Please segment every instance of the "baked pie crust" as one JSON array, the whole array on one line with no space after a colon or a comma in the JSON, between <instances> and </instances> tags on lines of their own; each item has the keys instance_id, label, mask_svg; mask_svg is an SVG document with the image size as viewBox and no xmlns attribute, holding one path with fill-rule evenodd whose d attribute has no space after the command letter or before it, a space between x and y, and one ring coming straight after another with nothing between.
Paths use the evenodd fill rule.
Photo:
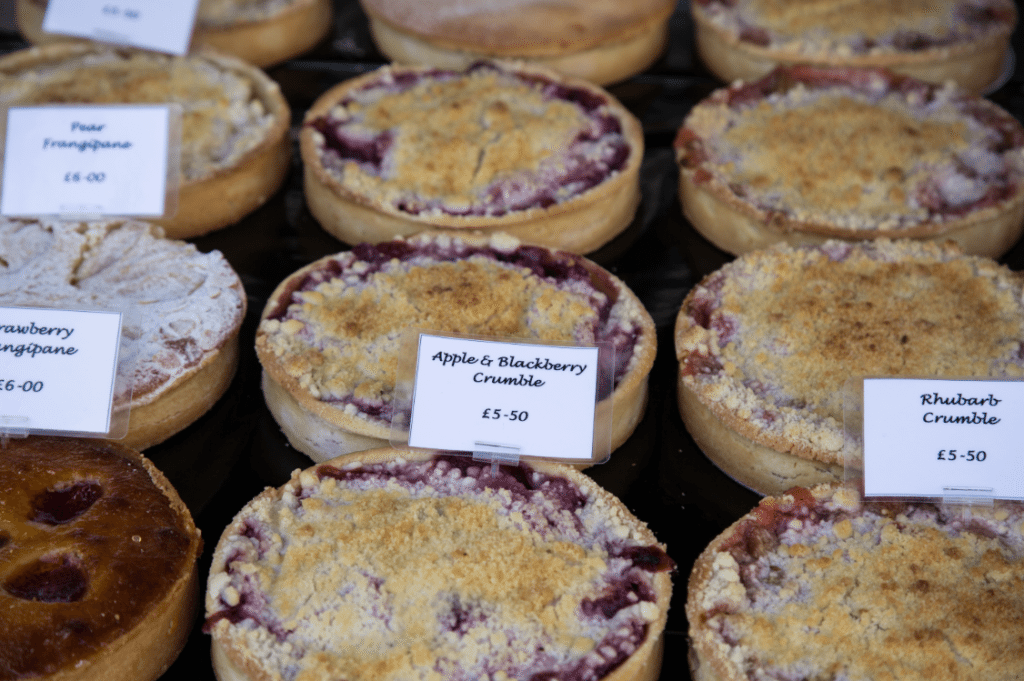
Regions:
<instances>
[{"instance_id":1,"label":"baked pie crust","mask_svg":"<svg viewBox=\"0 0 1024 681\"><path fill-rule=\"evenodd\" d=\"M738 255L776 242L819 243L832 238L858 240L882 237L957 241L968 253L998 257L1018 241L1024 225L1024 129L1015 118L995 104L949 85L940 87L877 70L855 70L800 66L780 69L753 83L736 83L713 93L691 110L674 143L680 167L680 194L685 214L699 232L722 249Z\"/></svg>"},{"instance_id":2,"label":"baked pie crust","mask_svg":"<svg viewBox=\"0 0 1024 681\"><path fill-rule=\"evenodd\" d=\"M673 0L637 0L627 3L611 0L571 0L554 3L541 0L519 0L515 2L476 2L470 6L453 0L360 0L369 19L372 35L380 51L394 62L426 65L449 69L463 69L482 59L520 59L549 68L565 75L603 85L623 80L646 69L658 59L668 43L669 19L675 6Z\"/></svg>"},{"instance_id":3,"label":"baked pie crust","mask_svg":"<svg viewBox=\"0 0 1024 681\"><path fill-rule=\"evenodd\" d=\"M693 681L747 681L751 679L898 679L902 681L1019 679L1024 673L1024 511L1019 503L997 502L994 507L862 502L854 490L821 485L812 489L796 488L783 496L768 498L711 542L696 562L690 578L686 610L689 627Z\"/></svg>"},{"instance_id":4,"label":"baked pie crust","mask_svg":"<svg viewBox=\"0 0 1024 681\"><path fill-rule=\"evenodd\" d=\"M210 50L239 58L257 67L264 68L301 55L316 46L332 29L332 0L200 0L191 45L192 52ZM82 39L67 35L44 32L42 28L48 0L16 0L16 20L19 31L32 44L43 44L57 42L81 42Z\"/></svg>"},{"instance_id":5,"label":"baked pie crust","mask_svg":"<svg viewBox=\"0 0 1024 681\"><path fill-rule=\"evenodd\" d=\"M162 238L161 228L143 222L107 222L89 223L0 219L0 306L122 310L123 342L119 357L119 374L131 374L134 390L122 385L113 394L115 412L130 401L129 431L122 444L143 450L182 430L208 411L228 388L238 362L238 334L246 309L246 298L238 276L219 252L199 253L192 244Z\"/></svg>"},{"instance_id":6,"label":"baked pie crust","mask_svg":"<svg viewBox=\"0 0 1024 681\"><path fill-rule=\"evenodd\" d=\"M352 251L325 257L295 272L277 287L265 307L256 338L257 353L264 370L263 387L268 407L293 446L319 462L341 454L388 445L402 334L407 329L543 340L608 341L616 347L615 385L605 387L595 418L611 419L611 444L613 451L629 437L645 412L648 378L656 351L655 327L643 305L619 279L583 257L534 246L525 246L506 236L466 239L424 234L410 239L356 246Z\"/></svg>"},{"instance_id":7,"label":"baked pie crust","mask_svg":"<svg viewBox=\"0 0 1024 681\"><path fill-rule=\"evenodd\" d=\"M698 55L713 73L725 81L758 79L777 66L799 64L863 68L884 68L932 83L954 82L971 92L981 92L998 80L1007 64L1010 38L1018 16L1012 0L867 0L852 2L839 0L695 0L691 3Z\"/></svg>"},{"instance_id":8,"label":"baked pie crust","mask_svg":"<svg viewBox=\"0 0 1024 681\"><path fill-rule=\"evenodd\" d=\"M484 232L501 231L531 243L583 253L593 251L623 231L632 220L640 199L639 171L644 149L640 123L608 93L583 81L567 80L548 70L512 63L479 63L462 72L423 67L389 66L337 85L320 97L307 113L300 137L306 196L312 214L328 232L347 243L374 242L431 229Z\"/></svg>"},{"instance_id":9,"label":"baked pie crust","mask_svg":"<svg viewBox=\"0 0 1024 681\"><path fill-rule=\"evenodd\" d=\"M151 681L161 675L182 651L194 621L198 599L197 561L202 542L188 510L164 476L143 455L115 443L93 440L34 437L6 442L0 453L0 606L4 623L3 644L0 648L0 676L6 679L40 678L50 681L96 681L116 679Z\"/></svg>"},{"instance_id":10,"label":"baked pie crust","mask_svg":"<svg viewBox=\"0 0 1024 681\"><path fill-rule=\"evenodd\" d=\"M214 669L221 680L345 678L467 681L481 679L603 679L607 681L655 681L661 667L662 637L670 599L672 561L650 531L619 500L568 466L541 462L497 469L457 456L378 449L340 457L301 472L279 489L269 488L243 508L222 535L214 553L206 595L206 631L212 634Z\"/></svg>"},{"instance_id":11,"label":"baked pie crust","mask_svg":"<svg viewBox=\"0 0 1024 681\"><path fill-rule=\"evenodd\" d=\"M159 221L170 238L191 238L234 223L263 204L281 186L288 170L291 150L288 134L290 112L277 84L258 69L237 59L208 53L176 57L147 52L113 49L91 44L62 43L20 50L0 58L0 103L12 106L43 106L49 104L179 103L183 108L181 159L182 169L176 214Z\"/></svg>"},{"instance_id":12,"label":"baked pie crust","mask_svg":"<svg viewBox=\"0 0 1024 681\"><path fill-rule=\"evenodd\" d=\"M1024 276L985 258L964 255L952 244L881 240L856 244L833 241L818 247L776 247L744 255L704 278L685 298L675 326L675 346L679 366L678 398L681 415L695 442L713 463L740 483L762 494L780 494L792 486L842 480L844 457L844 382L862 376L1021 378L1024 372Z\"/></svg>"}]
</instances>

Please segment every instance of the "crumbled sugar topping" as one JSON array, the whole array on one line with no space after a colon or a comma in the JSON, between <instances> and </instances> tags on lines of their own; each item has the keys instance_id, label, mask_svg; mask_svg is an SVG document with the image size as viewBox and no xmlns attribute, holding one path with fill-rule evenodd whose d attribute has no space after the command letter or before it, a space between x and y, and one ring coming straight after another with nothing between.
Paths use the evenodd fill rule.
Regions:
<instances>
[{"instance_id":1,"label":"crumbled sugar topping","mask_svg":"<svg viewBox=\"0 0 1024 681\"><path fill-rule=\"evenodd\" d=\"M751 99L740 95L743 85L720 91L694 108L684 127L692 139L683 154L683 164L768 217L777 214L799 222L853 230L893 231L954 218L1017 195L1024 172L1024 154L1019 126L1008 117L995 115L993 105L979 106L952 86L925 90L911 87L892 89L881 75L871 82L840 85L829 79L819 83L781 84Z\"/></svg>"},{"instance_id":2,"label":"crumbled sugar topping","mask_svg":"<svg viewBox=\"0 0 1024 681\"><path fill-rule=\"evenodd\" d=\"M660 616L652 573L670 568L671 561L621 506L583 490L565 478L548 476L526 467L504 468L497 475L467 459L441 457L427 461L372 464L342 469L326 466L294 475L279 496L262 495L242 510L218 547L207 591L207 629L220 639L244 647L247 659L273 678L301 681L324 678L420 679L458 681L486 678L560 678L599 679L630 656L646 638L649 623Z\"/></svg>"},{"instance_id":3,"label":"crumbled sugar topping","mask_svg":"<svg viewBox=\"0 0 1024 681\"><path fill-rule=\"evenodd\" d=\"M269 359L311 396L372 421L390 422L402 336L407 328L421 328L443 333L462 333L543 340L610 341L616 346L616 381L634 364L633 347L645 312L632 296L621 295L614 301L596 288L576 256L523 246L506 236L497 236L489 246L473 247L461 240L447 237L390 242L374 247L366 245L321 261L316 270L305 274L279 303L280 309L261 322L256 342L265 366Z\"/></svg>"},{"instance_id":4,"label":"crumbled sugar topping","mask_svg":"<svg viewBox=\"0 0 1024 681\"><path fill-rule=\"evenodd\" d=\"M1012 28L1013 4L1006 0L695 0L695 4L708 20L742 40L761 46L809 55L827 53L848 55L913 51L982 39L993 34L1006 33Z\"/></svg>"},{"instance_id":5,"label":"crumbled sugar topping","mask_svg":"<svg viewBox=\"0 0 1024 681\"><path fill-rule=\"evenodd\" d=\"M820 487L802 497L769 498L716 541L709 573L691 587L691 636L718 649L714 655L732 677L763 681L894 679L909 681L957 678L965 681L1021 678L1024 674L1024 535L1024 506L998 502L994 508L913 504L861 504L834 497L832 488Z\"/></svg>"},{"instance_id":6,"label":"crumbled sugar topping","mask_svg":"<svg viewBox=\"0 0 1024 681\"><path fill-rule=\"evenodd\" d=\"M197 15L197 23L202 26L225 26L238 23L268 19L305 0L200 0Z\"/></svg>"},{"instance_id":7,"label":"crumbled sugar topping","mask_svg":"<svg viewBox=\"0 0 1024 681\"><path fill-rule=\"evenodd\" d=\"M50 104L177 103L183 107L181 160L183 177L187 180L201 179L233 165L264 140L273 120L253 83L243 72L227 69L215 61L199 56L175 57L153 53L103 50L72 58L62 62L37 66L14 73L6 72L0 80L0 104L35 106Z\"/></svg>"},{"instance_id":8,"label":"crumbled sugar topping","mask_svg":"<svg viewBox=\"0 0 1024 681\"><path fill-rule=\"evenodd\" d=\"M488 63L463 72L433 70L404 72L382 69L375 79L345 93L325 118L311 120L324 168L348 190L401 213L419 215L492 216L565 202L588 190L620 171L631 153L620 119L627 114L596 89L560 85L537 74L524 74Z\"/></svg>"},{"instance_id":9,"label":"crumbled sugar topping","mask_svg":"<svg viewBox=\"0 0 1024 681\"><path fill-rule=\"evenodd\" d=\"M125 337L119 356L119 373L130 373L134 382L133 405L147 404L171 386L176 379L197 368L237 332L245 312L245 297L239 278L219 252L201 253L188 243L164 239L160 228L141 222L86 223L51 221L40 222L5 219L0 220L0 306L27 306L117 310L125 312L122 323ZM114 397L115 404L123 404L129 396L118 391Z\"/></svg>"},{"instance_id":10,"label":"crumbled sugar topping","mask_svg":"<svg viewBox=\"0 0 1024 681\"><path fill-rule=\"evenodd\" d=\"M834 463L842 463L844 382L855 376L1024 377L1024 293L1020 276L986 258L963 256L953 245L881 241L856 245L828 241L823 247L777 247L740 257L702 281L683 303L675 342L684 380L722 418L754 440L783 451Z\"/></svg>"}]
</instances>

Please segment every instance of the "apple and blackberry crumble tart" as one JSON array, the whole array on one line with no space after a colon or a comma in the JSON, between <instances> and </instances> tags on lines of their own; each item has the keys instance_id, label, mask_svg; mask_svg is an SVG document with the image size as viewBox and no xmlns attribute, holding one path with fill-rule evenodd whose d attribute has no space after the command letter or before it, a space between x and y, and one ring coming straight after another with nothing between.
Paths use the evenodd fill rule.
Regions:
<instances>
[{"instance_id":1,"label":"apple and blackberry crumble tart","mask_svg":"<svg viewBox=\"0 0 1024 681\"><path fill-rule=\"evenodd\" d=\"M171 238L189 238L235 223L264 203L281 185L288 169L291 150L287 134L291 114L278 85L257 68L233 58L208 53L179 57L67 42L22 50L0 57L0 103L11 106L177 103L182 107L181 173L176 214L157 221Z\"/></svg>"},{"instance_id":2,"label":"apple and blackberry crumble tart","mask_svg":"<svg viewBox=\"0 0 1024 681\"><path fill-rule=\"evenodd\" d=\"M681 415L694 440L712 462L737 481L763 494L778 494L793 486L842 480L844 459L844 382L856 377L1021 378L1024 372L1024 278L987 258L965 255L952 244L879 240L857 244L835 241L818 246L793 247L781 245L742 256L706 277L686 296L676 322L675 345L679 362L678 397Z\"/></svg>"},{"instance_id":3,"label":"apple and blackberry crumble tart","mask_svg":"<svg viewBox=\"0 0 1024 681\"><path fill-rule=\"evenodd\" d=\"M779 65L807 64L859 68L884 68L933 83L952 81L971 92L980 92L998 81L1007 65L1010 38L1018 18L1015 3L1010 0L806 0L692 0L697 52L710 71L725 81L758 79Z\"/></svg>"},{"instance_id":4,"label":"apple and blackberry crumble tart","mask_svg":"<svg viewBox=\"0 0 1024 681\"><path fill-rule=\"evenodd\" d=\"M680 193L684 212L697 230L722 249L738 255L776 242L817 243L832 238L859 240L880 237L955 240L969 253L999 257L1017 241L1024 225L1024 129L1014 117L997 105L949 85L936 86L877 70L854 70L799 66L779 69L754 83L737 83L715 92L691 110L674 143L680 167Z\"/></svg>"},{"instance_id":5,"label":"apple and blackberry crumble tart","mask_svg":"<svg viewBox=\"0 0 1024 681\"><path fill-rule=\"evenodd\" d=\"M270 296L257 332L256 349L264 370L263 387L268 407L294 447L320 462L341 454L386 445L389 440L402 335L406 329L526 339L572 341L582 344L606 342L614 346L613 384L599 384L596 418L611 419L611 447L618 447L630 436L645 411L648 379L656 351L655 325L641 303L621 280L581 256L518 243L507 236L467 239L434 234L354 247L351 251L323 258L289 276Z\"/></svg>"},{"instance_id":6,"label":"apple and blackberry crumble tart","mask_svg":"<svg viewBox=\"0 0 1024 681\"><path fill-rule=\"evenodd\" d=\"M697 560L690 578L686 610L690 628L692 678L696 681L768 681L796 679L865 679L1007 681L1024 677L1024 506L1000 501L989 507L862 501L853 489L823 485L769 498L714 539Z\"/></svg>"},{"instance_id":7,"label":"apple and blackberry crumble tart","mask_svg":"<svg viewBox=\"0 0 1024 681\"><path fill-rule=\"evenodd\" d=\"M454 0L360 0L369 19L373 38L381 52L395 62L461 69L481 59L520 59L550 68L560 73L602 85L622 80L643 71L657 60L667 45L669 20L676 3L671 0L636 0L628 3L615 0L566 0L556 3L541 0L489 1L468 4Z\"/></svg>"},{"instance_id":8,"label":"apple and blackberry crumble tart","mask_svg":"<svg viewBox=\"0 0 1024 681\"><path fill-rule=\"evenodd\" d=\"M347 243L382 240L430 229L502 231L528 242L581 253L593 251L623 231L632 220L640 199L639 170L644 150L640 123L608 93L583 81L567 80L549 71L520 64L488 62L476 64L463 71L407 66L388 66L336 86L322 95L307 113L300 137L306 196L311 212L327 231Z\"/></svg>"},{"instance_id":9,"label":"apple and blackberry crumble tart","mask_svg":"<svg viewBox=\"0 0 1024 681\"><path fill-rule=\"evenodd\" d=\"M269 488L244 507L225 530L214 553L206 595L206 630L213 635L212 655L218 678L237 680L340 678L347 679L476 681L480 679L602 679L606 681L654 681L658 676L674 564L650 531L620 501L571 467L549 463L500 467L496 472L465 457L380 449L340 457L301 472L279 489Z\"/></svg>"},{"instance_id":10,"label":"apple and blackberry crumble tart","mask_svg":"<svg viewBox=\"0 0 1024 681\"><path fill-rule=\"evenodd\" d=\"M196 565L202 542L187 508L164 476L142 455L116 443L85 439L32 437L7 441L0 451L0 609L3 614L3 643L0 647L0 678L61 681L152 680L161 675L180 653L192 628L199 598Z\"/></svg>"},{"instance_id":11,"label":"apple and blackberry crumble tart","mask_svg":"<svg viewBox=\"0 0 1024 681\"><path fill-rule=\"evenodd\" d=\"M113 392L114 411L130 406L129 428L123 444L143 450L182 430L208 411L227 389L238 363L238 334L246 309L246 297L237 274L219 252L201 253L193 245L163 238L161 228L142 222L103 222L89 223L0 219L0 306L72 309L100 309L124 311L118 373L131 378Z\"/></svg>"},{"instance_id":12,"label":"apple and blackberry crumble tart","mask_svg":"<svg viewBox=\"0 0 1024 681\"><path fill-rule=\"evenodd\" d=\"M258 67L264 68L301 55L316 46L332 28L332 0L199 0L191 46L192 52L210 49L239 58ZM16 23L21 34L32 44L84 40L74 36L44 32L42 28L48 0L16 0Z\"/></svg>"}]
</instances>

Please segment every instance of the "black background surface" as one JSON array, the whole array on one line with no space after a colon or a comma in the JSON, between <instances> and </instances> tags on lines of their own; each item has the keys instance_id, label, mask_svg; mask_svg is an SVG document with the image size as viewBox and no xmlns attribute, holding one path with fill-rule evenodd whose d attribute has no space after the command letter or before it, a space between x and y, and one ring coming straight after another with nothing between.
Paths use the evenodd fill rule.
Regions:
<instances>
[{"instance_id":1,"label":"black background surface","mask_svg":"<svg viewBox=\"0 0 1024 681\"><path fill-rule=\"evenodd\" d=\"M637 217L623 235L589 256L622 278L643 301L658 327L658 354L650 379L650 398L645 417L631 438L604 464L587 471L602 485L620 497L665 543L678 567L668 622L662 679L688 679L685 604L687 578L696 556L712 538L755 505L760 498L723 475L698 451L681 422L675 400L676 365L671 328L683 297L700 278L732 258L708 243L682 218L677 196L677 175L671 143L685 115L696 102L721 84L696 61L686 0L682 1L671 19L671 43L664 57L645 73L608 88L642 121L647 149L642 170L643 198ZM239 509L266 486L281 485L293 469L312 466L310 459L290 448L264 405L259 386L260 369L253 350L256 321L269 293L286 275L315 259L348 248L322 230L309 213L302 194L302 172L296 147L291 171L283 188L265 205L236 225L192 241L203 251L220 249L239 273L247 293L249 310L241 337L241 364L227 395L204 417L170 440L145 452L167 475L190 508L203 533L205 547L199 569L203 588L213 548L224 528ZM311 53L267 71L280 84L292 108L294 141L303 114L318 96L335 83L379 66L384 60L372 45L365 16L355 0L335 0L335 25L332 34ZM185 649L163 679L205 681L215 678L209 658L209 637L200 632L201 612ZM1010 62L1003 84L988 96L1019 118L1024 114L1024 80ZM0 1L0 53L26 46L12 28L11 0ZM1024 245L1019 244L1002 260L1015 269L1024 269ZM1023 54L1021 29L1014 36L1015 54Z\"/></svg>"}]
</instances>

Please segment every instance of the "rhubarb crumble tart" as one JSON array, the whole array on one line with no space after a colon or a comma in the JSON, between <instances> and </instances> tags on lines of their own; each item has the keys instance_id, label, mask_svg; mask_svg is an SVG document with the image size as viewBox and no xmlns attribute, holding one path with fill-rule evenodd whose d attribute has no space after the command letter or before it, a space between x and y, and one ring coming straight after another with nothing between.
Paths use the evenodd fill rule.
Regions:
<instances>
[{"instance_id":1,"label":"rhubarb crumble tart","mask_svg":"<svg viewBox=\"0 0 1024 681\"><path fill-rule=\"evenodd\" d=\"M739 482L763 494L779 494L794 485L808 485L843 479L844 447L861 447L844 432L844 383L856 377L1022 378L1024 367L1024 277L986 258L964 255L952 244L880 240L858 244L834 241L818 246L791 247L782 245L742 256L706 277L685 298L675 326L675 344L679 367L678 397L681 414L693 439L714 464Z\"/></svg>"},{"instance_id":2,"label":"rhubarb crumble tart","mask_svg":"<svg viewBox=\"0 0 1024 681\"><path fill-rule=\"evenodd\" d=\"M674 142L680 167L680 193L684 212L697 230L719 247L736 255L777 242L816 243L832 238L859 240L880 237L955 240L970 253L999 257L1017 241L1024 226L1024 129L1014 117L993 103L949 85L937 86L878 70L856 70L801 66L778 69L757 82L733 84L714 93L693 108Z\"/></svg>"},{"instance_id":3,"label":"rhubarb crumble tart","mask_svg":"<svg viewBox=\"0 0 1024 681\"><path fill-rule=\"evenodd\" d=\"M416 681L476 681L480 679L589 679L611 681L654 681L658 676L674 565L652 533L616 498L570 467L552 463L493 468L456 455L402 453L385 448L344 456L295 474L282 488L269 489L248 504L225 530L214 553L206 596L206 631L212 634L214 666L219 679L297 681L326 678Z\"/></svg>"},{"instance_id":4,"label":"rhubarb crumble tart","mask_svg":"<svg viewBox=\"0 0 1024 681\"><path fill-rule=\"evenodd\" d=\"M999 501L992 507L864 502L852 489L823 485L767 499L716 538L698 558L690 578L686 612L690 624L691 664L693 681L768 681L796 679L898 679L902 681L1011 681L1024 675L1024 506Z\"/></svg>"},{"instance_id":5,"label":"rhubarb crumble tart","mask_svg":"<svg viewBox=\"0 0 1024 681\"><path fill-rule=\"evenodd\" d=\"M779 65L806 64L861 68L885 68L933 83L952 81L973 92L981 92L999 80L1008 63L1010 38L1018 18L1014 1L1010 0L796 0L692 0L697 52L709 70L725 81L757 79Z\"/></svg>"},{"instance_id":6,"label":"rhubarb crumble tart","mask_svg":"<svg viewBox=\"0 0 1024 681\"><path fill-rule=\"evenodd\" d=\"M114 412L130 407L128 432L123 444L143 450L184 429L209 410L228 388L238 362L238 334L246 309L246 298L238 276L219 252L201 253L191 244L165 239L160 228L144 222L103 222L91 223L0 219L0 304L4 306L122 311L122 342L118 359L118 374L129 378L116 386L113 397Z\"/></svg>"},{"instance_id":7,"label":"rhubarb crumble tart","mask_svg":"<svg viewBox=\"0 0 1024 681\"><path fill-rule=\"evenodd\" d=\"M181 167L176 214L159 221L170 238L191 238L234 223L263 204L281 185L288 169L291 149L287 134L291 113L278 85L257 68L233 58L207 53L178 58L149 52L105 48L98 45L66 43L20 50L0 58L0 103L10 106L137 104L179 104L182 108Z\"/></svg>"},{"instance_id":8,"label":"rhubarb crumble tart","mask_svg":"<svg viewBox=\"0 0 1024 681\"><path fill-rule=\"evenodd\" d=\"M332 29L332 0L199 0L191 46L193 52L209 49L239 58L258 67L264 68L301 55L316 46ZM16 0L16 20L19 31L30 43L39 44L83 40L72 36L45 32L42 28L48 0Z\"/></svg>"},{"instance_id":9,"label":"rhubarb crumble tart","mask_svg":"<svg viewBox=\"0 0 1024 681\"><path fill-rule=\"evenodd\" d=\"M550 68L560 73L602 85L622 80L643 71L657 60L667 45L669 20L675 6L674 0L636 0L627 3L616 0L565 0L555 3L542 0L485 1L466 4L457 0L360 0L369 19L373 38L381 52L396 62L462 69L481 59L521 59Z\"/></svg>"},{"instance_id":10,"label":"rhubarb crumble tart","mask_svg":"<svg viewBox=\"0 0 1024 681\"><path fill-rule=\"evenodd\" d=\"M640 199L639 170L644 150L640 123L608 93L583 81L567 80L549 71L520 64L489 62L476 64L463 71L391 65L338 85L322 95L307 113L300 137L306 196L311 212L327 231L347 243L377 241L434 228L461 231L502 231L528 242L583 253L595 250L623 231L632 220Z\"/></svg>"},{"instance_id":11,"label":"rhubarb crumble tart","mask_svg":"<svg viewBox=\"0 0 1024 681\"><path fill-rule=\"evenodd\" d=\"M328 256L294 273L277 287L264 310L255 344L264 371L263 386L268 406L292 445L318 462L346 453L387 445L389 441L402 336L406 329L508 338L567 341L585 344L605 342L614 347L613 384L599 384L596 419L611 419L611 449L620 446L636 428L646 406L648 376L654 361L656 342L653 320L633 293L616 277L581 256L520 243L505 235L471 239L454 238L441 234L356 246L349 252ZM613 361L602 352L598 361Z\"/></svg>"},{"instance_id":12,"label":"rhubarb crumble tart","mask_svg":"<svg viewBox=\"0 0 1024 681\"><path fill-rule=\"evenodd\" d=\"M5 442L0 454L0 611L3 615L3 643L0 647L0 678L57 681L107 681L113 679L153 681L169 667L186 643L199 602L197 560L203 543L187 508L164 476L143 455L115 443L85 439L32 437Z\"/></svg>"}]
</instances>

